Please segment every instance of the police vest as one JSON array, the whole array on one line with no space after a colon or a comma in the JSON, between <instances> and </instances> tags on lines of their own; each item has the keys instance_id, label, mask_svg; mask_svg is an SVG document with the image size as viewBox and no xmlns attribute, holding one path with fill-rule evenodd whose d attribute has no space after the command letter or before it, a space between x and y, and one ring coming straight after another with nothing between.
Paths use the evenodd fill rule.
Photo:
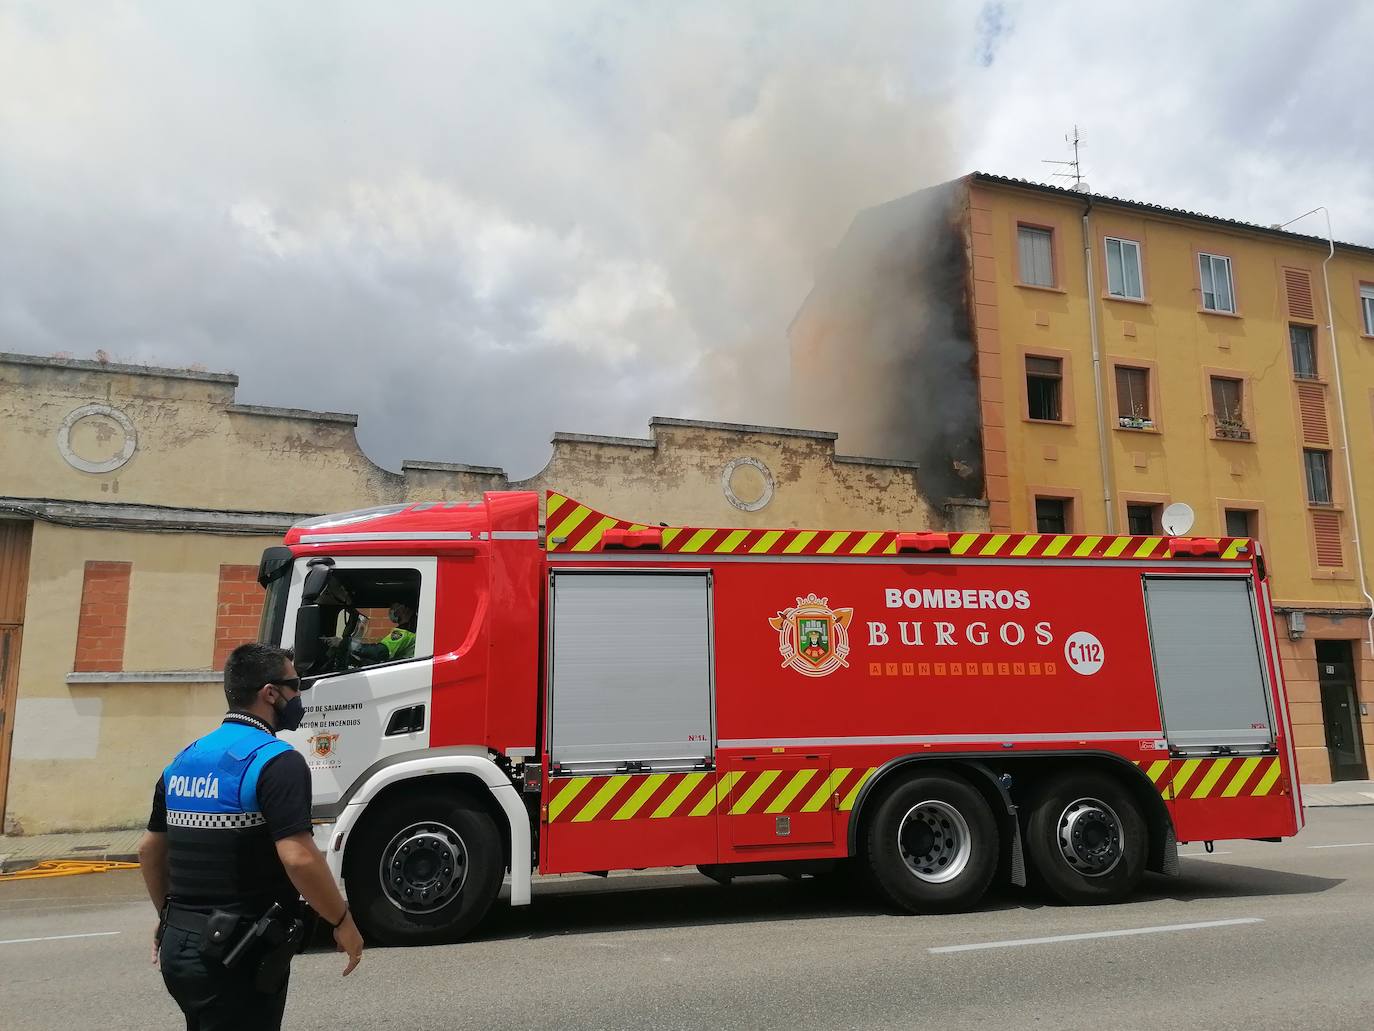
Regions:
<instances>
[{"instance_id":1,"label":"police vest","mask_svg":"<svg viewBox=\"0 0 1374 1031\"><path fill-rule=\"evenodd\" d=\"M378 642L386 649L390 660L413 658L416 639L416 634L398 627L394 629Z\"/></svg>"},{"instance_id":2,"label":"police vest","mask_svg":"<svg viewBox=\"0 0 1374 1031\"><path fill-rule=\"evenodd\" d=\"M184 749L164 771L163 780L167 814L167 836L169 851L169 892L174 901L190 906L239 909L257 916L274 901L295 902L297 895L278 857L266 821L258 805L257 786L262 769L272 759L292 749L290 745L255 726L229 721Z\"/></svg>"}]
</instances>

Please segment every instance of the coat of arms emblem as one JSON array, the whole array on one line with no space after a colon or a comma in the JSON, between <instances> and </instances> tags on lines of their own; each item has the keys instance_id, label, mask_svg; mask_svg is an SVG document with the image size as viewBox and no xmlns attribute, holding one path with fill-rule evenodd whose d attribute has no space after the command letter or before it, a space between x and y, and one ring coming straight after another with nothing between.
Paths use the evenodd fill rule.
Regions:
<instances>
[{"instance_id":1,"label":"coat of arms emblem","mask_svg":"<svg viewBox=\"0 0 1374 1031\"><path fill-rule=\"evenodd\" d=\"M853 608L831 609L827 599L812 594L798 599L795 607L781 611L769 620L770 625L779 633L778 645L783 667L789 667L807 676L818 677L827 675L848 664L846 658L849 652L848 631L853 615Z\"/></svg>"},{"instance_id":2,"label":"coat of arms emblem","mask_svg":"<svg viewBox=\"0 0 1374 1031\"><path fill-rule=\"evenodd\" d=\"M335 743L340 735L336 733L318 733L311 736L308 740L313 755L319 758L326 758L332 754Z\"/></svg>"}]
</instances>

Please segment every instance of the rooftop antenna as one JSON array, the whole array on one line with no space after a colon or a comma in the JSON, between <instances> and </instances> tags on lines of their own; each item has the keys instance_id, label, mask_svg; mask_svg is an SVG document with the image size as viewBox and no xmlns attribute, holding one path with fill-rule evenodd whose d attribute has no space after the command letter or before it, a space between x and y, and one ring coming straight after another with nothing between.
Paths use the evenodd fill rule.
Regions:
<instances>
[{"instance_id":1,"label":"rooftop antenna","mask_svg":"<svg viewBox=\"0 0 1374 1031\"><path fill-rule=\"evenodd\" d=\"M1090 192L1090 188L1083 176L1079 152L1084 139L1075 123L1072 134L1065 134L1065 141L1073 147L1073 160L1042 159L1042 163L1054 164L1064 166L1067 170L1054 173L1055 178L1073 179L1072 189L1077 192Z\"/></svg>"}]
</instances>

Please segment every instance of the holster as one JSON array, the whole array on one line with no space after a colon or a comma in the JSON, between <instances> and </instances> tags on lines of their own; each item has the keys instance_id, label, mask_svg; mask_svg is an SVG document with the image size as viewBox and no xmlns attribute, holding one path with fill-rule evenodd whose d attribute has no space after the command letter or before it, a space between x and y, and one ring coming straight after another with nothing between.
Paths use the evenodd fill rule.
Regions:
<instances>
[{"instance_id":1,"label":"holster","mask_svg":"<svg viewBox=\"0 0 1374 1031\"><path fill-rule=\"evenodd\" d=\"M241 914L220 910L212 910L206 919L205 930L201 938L199 952L202 957L211 962L222 960L236 941L236 933L244 919Z\"/></svg>"},{"instance_id":2,"label":"holster","mask_svg":"<svg viewBox=\"0 0 1374 1031\"><path fill-rule=\"evenodd\" d=\"M222 961L225 968L234 969L244 962L254 962L254 986L257 991L271 994L279 989L287 974L290 962L303 936L304 922L298 918L290 918L279 904L274 903L264 915L252 924L244 934L235 941Z\"/></svg>"}]
</instances>

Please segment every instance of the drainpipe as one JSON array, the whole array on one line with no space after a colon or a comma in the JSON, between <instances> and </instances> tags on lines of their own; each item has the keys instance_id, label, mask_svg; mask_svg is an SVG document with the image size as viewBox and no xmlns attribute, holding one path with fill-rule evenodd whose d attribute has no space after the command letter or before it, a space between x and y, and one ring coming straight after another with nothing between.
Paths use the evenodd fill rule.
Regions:
<instances>
[{"instance_id":1,"label":"drainpipe","mask_svg":"<svg viewBox=\"0 0 1374 1031\"><path fill-rule=\"evenodd\" d=\"M1111 534L1116 531L1112 499L1112 484L1101 365L1101 349L1094 281L1090 223L1089 219L1093 201L1088 197L1082 218L1082 231L1084 247L1084 262L1089 315L1097 425L1099 441L1099 453L1103 490L1103 499L1106 521L1106 533Z\"/></svg>"},{"instance_id":2,"label":"drainpipe","mask_svg":"<svg viewBox=\"0 0 1374 1031\"><path fill-rule=\"evenodd\" d=\"M1320 210L1325 214L1328 232L1329 254L1322 264L1322 270L1328 317L1328 329L1333 357L1333 370L1341 434L1341 449L1345 464L1352 528L1352 541L1358 567L1360 590L1372 613L1367 621L1367 642L1374 653L1374 599L1370 592L1361 540L1361 526L1351 458L1349 451L1348 429L1344 399L1340 353L1338 349L1328 274L1328 264L1334 257L1334 238L1331 231L1329 211L1323 206L1307 214Z\"/></svg>"}]
</instances>

